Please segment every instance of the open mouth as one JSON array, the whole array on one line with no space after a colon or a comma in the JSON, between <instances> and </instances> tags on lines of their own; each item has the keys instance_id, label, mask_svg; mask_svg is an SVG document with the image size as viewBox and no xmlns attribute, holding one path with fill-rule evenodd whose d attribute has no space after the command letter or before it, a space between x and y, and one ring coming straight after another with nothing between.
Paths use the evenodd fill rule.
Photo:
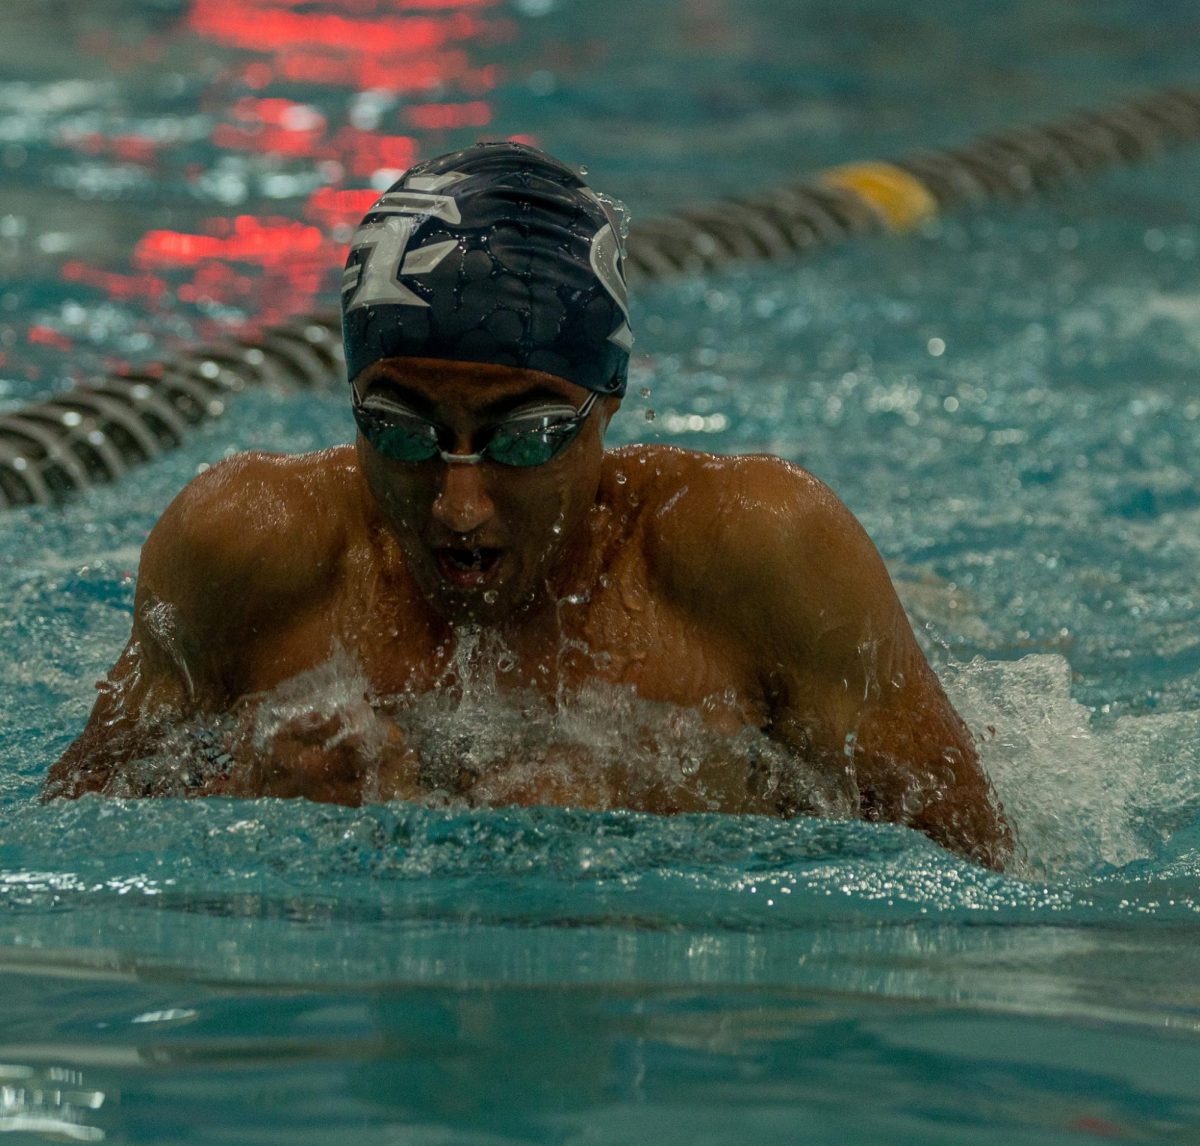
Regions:
<instances>
[{"instance_id":1,"label":"open mouth","mask_svg":"<svg viewBox=\"0 0 1200 1146\"><path fill-rule=\"evenodd\" d=\"M459 587L474 587L486 584L497 569L502 555L502 549L488 547L441 547L436 552L437 565L443 578Z\"/></svg>"}]
</instances>

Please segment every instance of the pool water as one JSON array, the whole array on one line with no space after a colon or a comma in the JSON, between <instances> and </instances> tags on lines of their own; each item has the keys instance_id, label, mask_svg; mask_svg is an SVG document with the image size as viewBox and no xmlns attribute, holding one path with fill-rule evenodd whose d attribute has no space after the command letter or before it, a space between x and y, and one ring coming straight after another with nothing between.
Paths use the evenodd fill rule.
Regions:
<instances>
[{"instance_id":1,"label":"pool water","mask_svg":"<svg viewBox=\"0 0 1200 1146\"><path fill-rule=\"evenodd\" d=\"M609 439L783 455L827 480L862 520L886 559L924 647L972 730L1023 849L1008 875L977 869L904 828L855 822L385 805L348 809L280 801L35 802L44 771L83 726L98 680L127 638L140 542L176 490L202 467L245 447L303 451L350 439L345 393L246 392L178 452L60 510L16 511L1 521L0 906L0 1127L18 1141L467 1143L946 1142L1196 1141L1200 1131L1200 486L1198 147L1080 185L1052 201L941 218L914 236L863 240L797 263L752 266L638 291L635 376ZM7 406L189 340L219 338L328 299L345 224L326 192L370 185L376 136L424 155L488 134L525 134L578 163L639 218L864 157L903 155L1169 83L1194 82L1194 6L1121 3L962 6L736 2L347 5L348 19L422 19L392 95L379 86L387 54L308 47L293 20L337 15L337 5L258 0L237 11L271 21L267 38L202 0L105 0L66 21L16 0L0 98L0 398Z\"/></svg>"}]
</instances>

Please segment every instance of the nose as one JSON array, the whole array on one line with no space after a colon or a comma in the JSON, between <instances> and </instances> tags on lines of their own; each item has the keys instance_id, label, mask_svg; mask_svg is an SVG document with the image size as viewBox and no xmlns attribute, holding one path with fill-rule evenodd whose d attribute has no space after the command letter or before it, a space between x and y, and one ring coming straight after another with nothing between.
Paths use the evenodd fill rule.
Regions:
<instances>
[{"instance_id":1,"label":"nose","mask_svg":"<svg viewBox=\"0 0 1200 1146\"><path fill-rule=\"evenodd\" d=\"M487 491L483 467L476 465L442 464L440 489L432 507L433 518L449 531L460 534L468 534L480 528L494 516L495 506Z\"/></svg>"}]
</instances>

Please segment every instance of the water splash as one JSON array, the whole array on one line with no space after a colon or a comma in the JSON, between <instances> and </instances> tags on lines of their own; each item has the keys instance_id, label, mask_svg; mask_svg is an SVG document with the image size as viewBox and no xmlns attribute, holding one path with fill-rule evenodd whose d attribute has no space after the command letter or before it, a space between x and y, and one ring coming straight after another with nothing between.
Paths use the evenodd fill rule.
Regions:
<instances>
[{"instance_id":1,"label":"water splash","mask_svg":"<svg viewBox=\"0 0 1200 1146\"><path fill-rule=\"evenodd\" d=\"M370 762L362 796L369 801L388 794L370 763L387 755L387 720L394 720L420 761L419 776L427 807L455 807L554 804L602 810L634 807L716 812L731 805L730 776L749 776L756 798L781 800L806 814L852 819L855 803L841 781L806 765L754 727L729 737L707 726L698 712L640 699L631 689L593 680L566 701L529 689L505 687L499 675L507 653L477 629L461 630L439 688L429 693L375 697L357 659L340 648L326 663L281 685L260 701L249 734L255 751L267 752L274 737L299 727L328 727L328 750L351 738ZM1015 661L976 660L942 670L949 697L977 736L983 764L1018 835L1020 852L1009 873L1028 880L1076 881L1099 876L1156 857L1200 815L1200 711L1118 717L1105 723L1071 695L1072 669L1063 656L1038 653ZM236 719L229 717L206 726L192 724L174 729L154 755L139 762L121 791L182 795L201 778L229 765L219 748L239 733Z\"/></svg>"},{"instance_id":2,"label":"water splash","mask_svg":"<svg viewBox=\"0 0 1200 1146\"><path fill-rule=\"evenodd\" d=\"M1038 653L1012 662L976 660L943 673L948 691L956 707L979 737L983 762L1016 829L1025 855L1017 870L1029 878L1068 878L1153 857L1174 832L1193 822L1200 811L1200 711L1122 717L1104 726L1071 694L1072 670L1065 657Z\"/></svg>"}]
</instances>

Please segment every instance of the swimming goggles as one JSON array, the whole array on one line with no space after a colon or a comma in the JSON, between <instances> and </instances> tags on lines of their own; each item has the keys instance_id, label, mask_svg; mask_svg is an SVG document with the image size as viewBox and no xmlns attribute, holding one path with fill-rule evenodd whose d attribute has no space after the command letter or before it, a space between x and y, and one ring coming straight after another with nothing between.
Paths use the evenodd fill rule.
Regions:
<instances>
[{"instance_id":1,"label":"swimming goggles","mask_svg":"<svg viewBox=\"0 0 1200 1146\"><path fill-rule=\"evenodd\" d=\"M547 403L516 413L491 427L484 442L474 454L450 453L450 430L420 416L404 405L383 395L354 396L353 412L359 430L374 449L389 460L410 463L420 463L440 457L445 463L475 465L486 459L510 467L533 467L545 464L562 452L578 435L598 396L594 391L578 409L566 404Z\"/></svg>"}]
</instances>

